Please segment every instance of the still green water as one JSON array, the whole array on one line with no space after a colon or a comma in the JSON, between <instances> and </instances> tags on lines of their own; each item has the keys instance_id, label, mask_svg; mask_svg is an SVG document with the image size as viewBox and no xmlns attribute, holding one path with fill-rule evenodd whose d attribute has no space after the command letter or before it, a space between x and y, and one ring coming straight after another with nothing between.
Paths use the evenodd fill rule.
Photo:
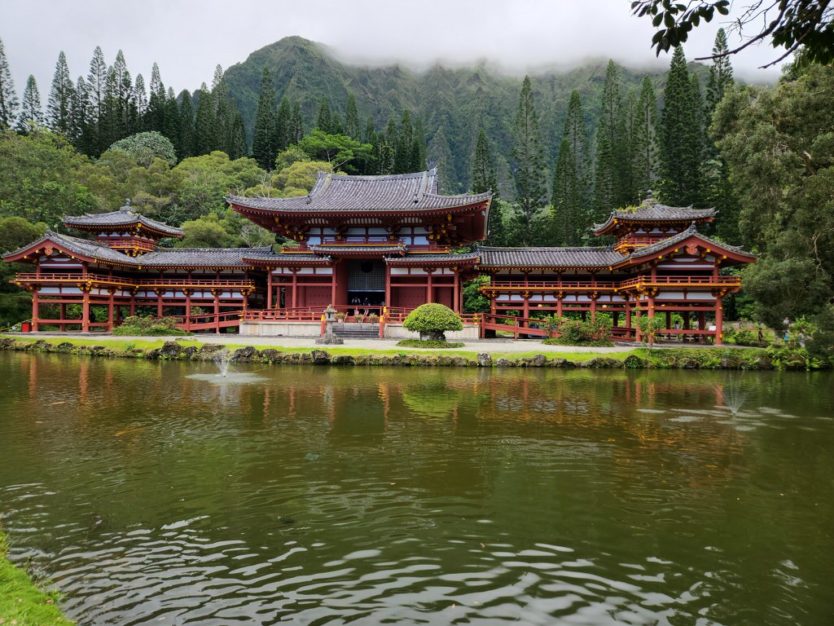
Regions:
<instances>
[{"instance_id":1,"label":"still green water","mask_svg":"<svg viewBox=\"0 0 834 626\"><path fill-rule=\"evenodd\" d=\"M829 374L664 372L266 367L233 366L232 379L220 382L213 364L159 363L0 353L0 516L12 543L11 556L49 577L64 595L62 608L81 624L423 623L829 625L834 623L834 378Z\"/></svg>"}]
</instances>

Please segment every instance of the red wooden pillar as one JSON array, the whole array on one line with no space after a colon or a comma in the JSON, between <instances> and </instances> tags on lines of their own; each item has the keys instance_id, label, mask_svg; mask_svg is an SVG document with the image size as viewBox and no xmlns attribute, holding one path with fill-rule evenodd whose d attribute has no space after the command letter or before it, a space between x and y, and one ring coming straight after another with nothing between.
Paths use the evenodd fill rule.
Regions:
<instances>
[{"instance_id":1,"label":"red wooden pillar","mask_svg":"<svg viewBox=\"0 0 834 626\"><path fill-rule=\"evenodd\" d=\"M216 289L212 291L214 299L213 305L215 326L215 331L218 335L220 332L220 323L219 318L220 312L219 297L219 293Z\"/></svg>"},{"instance_id":2,"label":"red wooden pillar","mask_svg":"<svg viewBox=\"0 0 834 626\"><path fill-rule=\"evenodd\" d=\"M157 300L157 318L163 318L163 309L162 290L156 290Z\"/></svg>"},{"instance_id":3,"label":"red wooden pillar","mask_svg":"<svg viewBox=\"0 0 834 626\"><path fill-rule=\"evenodd\" d=\"M293 269L291 297L291 308L295 309L297 306L297 269Z\"/></svg>"},{"instance_id":4,"label":"red wooden pillar","mask_svg":"<svg viewBox=\"0 0 834 626\"><path fill-rule=\"evenodd\" d=\"M385 278L385 306L390 309L392 305L391 294L391 268L386 263Z\"/></svg>"},{"instance_id":5,"label":"red wooden pillar","mask_svg":"<svg viewBox=\"0 0 834 626\"><path fill-rule=\"evenodd\" d=\"M523 296L523 318L529 318L529 293L524 291ZM525 279L525 283L527 282Z\"/></svg>"},{"instance_id":6,"label":"red wooden pillar","mask_svg":"<svg viewBox=\"0 0 834 626\"><path fill-rule=\"evenodd\" d=\"M114 328L115 296L114 290L110 288L109 292L108 307L108 332L112 332Z\"/></svg>"},{"instance_id":7,"label":"red wooden pillar","mask_svg":"<svg viewBox=\"0 0 834 626\"><path fill-rule=\"evenodd\" d=\"M632 327L632 313L630 300L627 299L625 303L625 328L630 330Z\"/></svg>"},{"instance_id":8,"label":"red wooden pillar","mask_svg":"<svg viewBox=\"0 0 834 626\"><path fill-rule=\"evenodd\" d=\"M427 275L427 281L426 302L429 303L433 302L432 296L433 292L433 275L432 277L433 269L426 269Z\"/></svg>"},{"instance_id":9,"label":"red wooden pillar","mask_svg":"<svg viewBox=\"0 0 834 626\"><path fill-rule=\"evenodd\" d=\"M85 287L83 288L82 303L82 319L81 328L82 332L89 332L90 328L90 297L89 288Z\"/></svg>"},{"instance_id":10,"label":"red wooden pillar","mask_svg":"<svg viewBox=\"0 0 834 626\"><path fill-rule=\"evenodd\" d=\"M596 314L597 296L594 294L592 294L591 298L590 313L591 315L591 319L593 322L596 318Z\"/></svg>"},{"instance_id":11,"label":"red wooden pillar","mask_svg":"<svg viewBox=\"0 0 834 626\"><path fill-rule=\"evenodd\" d=\"M272 268L269 268L267 278L268 285L267 292L267 309L271 310L273 306L273 281Z\"/></svg>"},{"instance_id":12,"label":"red wooden pillar","mask_svg":"<svg viewBox=\"0 0 834 626\"><path fill-rule=\"evenodd\" d=\"M719 295L716 299L715 312L715 327L716 327L714 339L714 345L721 345L723 342L723 303L721 298Z\"/></svg>"},{"instance_id":13,"label":"red wooden pillar","mask_svg":"<svg viewBox=\"0 0 834 626\"><path fill-rule=\"evenodd\" d=\"M564 297L562 293L558 293L560 294L557 294L557 305L556 316L558 317L562 317L563 315L563 299Z\"/></svg>"},{"instance_id":14,"label":"red wooden pillar","mask_svg":"<svg viewBox=\"0 0 834 626\"><path fill-rule=\"evenodd\" d=\"M459 269L455 267L454 272L453 299L453 308L455 312L460 313L462 309L461 310L460 296L459 273Z\"/></svg>"},{"instance_id":15,"label":"red wooden pillar","mask_svg":"<svg viewBox=\"0 0 834 626\"><path fill-rule=\"evenodd\" d=\"M34 288L32 294L32 312L31 327L33 332L38 332L39 328L39 293L37 288ZM63 330L63 325L60 329Z\"/></svg>"},{"instance_id":16,"label":"red wooden pillar","mask_svg":"<svg viewBox=\"0 0 834 626\"><path fill-rule=\"evenodd\" d=\"M135 294L131 294L131 299L129 305L129 315L134 317L135 313L136 304L135 301Z\"/></svg>"},{"instance_id":17,"label":"red wooden pillar","mask_svg":"<svg viewBox=\"0 0 834 626\"><path fill-rule=\"evenodd\" d=\"M184 322L185 330L190 330L191 302L191 290L188 289L184 290L186 298L185 311Z\"/></svg>"},{"instance_id":18,"label":"red wooden pillar","mask_svg":"<svg viewBox=\"0 0 834 626\"><path fill-rule=\"evenodd\" d=\"M337 303L336 301L337 299L337 280L335 267L333 267L331 275L331 303L334 307Z\"/></svg>"}]
</instances>

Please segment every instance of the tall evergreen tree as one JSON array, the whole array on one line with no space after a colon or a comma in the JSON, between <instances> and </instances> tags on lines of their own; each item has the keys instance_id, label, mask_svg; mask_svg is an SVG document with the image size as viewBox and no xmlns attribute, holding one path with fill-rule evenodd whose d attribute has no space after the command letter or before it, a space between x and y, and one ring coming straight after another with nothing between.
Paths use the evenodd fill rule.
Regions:
<instances>
[{"instance_id":1,"label":"tall evergreen tree","mask_svg":"<svg viewBox=\"0 0 834 626\"><path fill-rule=\"evenodd\" d=\"M173 89L169 86L166 96L163 134L169 139L174 146L178 158L182 158L182 147L180 143L181 131L181 127L179 115L179 106L175 95Z\"/></svg>"},{"instance_id":2,"label":"tall evergreen tree","mask_svg":"<svg viewBox=\"0 0 834 626\"><path fill-rule=\"evenodd\" d=\"M654 88L650 79L645 77L642 84L639 98L632 116L633 124L632 166L638 199L645 198L653 188L657 179L659 165L658 161L657 130L658 121L657 104Z\"/></svg>"},{"instance_id":3,"label":"tall evergreen tree","mask_svg":"<svg viewBox=\"0 0 834 626\"><path fill-rule=\"evenodd\" d=\"M21 106L21 110L17 125L17 130L22 133L27 134L43 125L43 115L39 91L35 79L33 75L29 75L23 94Z\"/></svg>"},{"instance_id":4,"label":"tall evergreen tree","mask_svg":"<svg viewBox=\"0 0 834 626\"><path fill-rule=\"evenodd\" d=\"M47 107L46 124L52 131L69 137L71 129L71 115L74 87L64 52L60 51L54 74Z\"/></svg>"},{"instance_id":5,"label":"tall evergreen tree","mask_svg":"<svg viewBox=\"0 0 834 626\"><path fill-rule=\"evenodd\" d=\"M17 114L18 102L2 40L0 38L0 130L9 129L17 118Z\"/></svg>"},{"instance_id":6,"label":"tall evergreen tree","mask_svg":"<svg viewBox=\"0 0 834 626\"><path fill-rule=\"evenodd\" d=\"M132 79L125 60L123 52L119 49L113 67L113 79L114 133L114 140L119 139L138 131L138 113L134 97L134 91Z\"/></svg>"},{"instance_id":7,"label":"tall evergreen tree","mask_svg":"<svg viewBox=\"0 0 834 626\"><path fill-rule=\"evenodd\" d=\"M197 108L195 122L195 134L194 155L209 154L214 148L217 133L215 124L213 96L204 82L196 93L197 99Z\"/></svg>"},{"instance_id":8,"label":"tall evergreen tree","mask_svg":"<svg viewBox=\"0 0 834 626\"><path fill-rule=\"evenodd\" d=\"M594 194L595 219L602 219L614 208L624 206L634 201L636 194L630 187L631 174L630 170L628 137L626 122L626 112L620 92L620 77L616 64L609 60L602 95L601 113L596 138L596 164Z\"/></svg>"},{"instance_id":9,"label":"tall evergreen tree","mask_svg":"<svg viewBox=\"0 0 834 626\"><path fill-rule=\"evenodd\" d=\"M394 144L394 173L409 173L418 170L420 167L415 167L413 150L414 140L414 129L412 124L410 111L404 109Z\"/></svg>"},{"instance_id":10,"label":"tall evergreen tree","mask_svg":"<svg viewBox=\"0 0 834 626\"><path fill-rule=\"evenodd\" d=\"M534 239L533 225L536 215L543 205L547 190L545 179L544 153L542 148L538 116L535 108L530 78L526 75L523 81L515 123L515 143L513 149L514 171L517 205L514 220L516 226L513 233L519 244L530 245Z\"/></svg>"},{"instance_id":11,"label":"tall evergreen tree","mask_svg":"<svg viewBox=\"0 0 834 626\"><path fill-rule=\"evenodd\" d=\"M716 225L716 233L726 241L737 241L741 237L738 218L741 209L737 196L729 179L729 168L708 131L715 110L727 91L734 86L733 70L729 59L726 35L723 29L718 30L713 49L714 61L710 68L705 101L706 153L705 161L703 169L704 203L719 210L721 218Z\"/></svg>"},{"instance_id":12,"label":"tall evergreen tree","mask_svg":"<svg viewBox=\"0 0 834 626\"><path fill-rule=\"evenodd\" d=\"M292 130L292 109L289 101L285 96L281 98L275 120L275 133L274 144L277 151L279 152L286 149L291 142L290 138Z\"/></svg>"},{"instance_id":13,"label":"tall evergreen tree","mask_svg":"<svg viewBox=\"0 0 834 626\"><path fill-rule=\"evenodd\" d=\"M107 66L101 48L97 45L91 60L86 82L89 107L89 114L88 123L91 127L92 149L91 155L97 156L108 146L105 126L106 122L105 110L106 106L108 74Z\"/></svg>"},{"instance_id":14,"label":"tall evergreen tree","mask_svg":"<svg viewBox=\"0 0 834 626\"><path fill-rule=\"evenodd\" d=\"M333 114L331 111L329 100L326 98L321 98L317 115L316 128L326 133L331 134L335 132L335 126L333 118Z\"/></svg>"},{"instance_id":15,"label":"tall evergreen tree","mask_svg":"<svg viewBox=\"0 0 834 626\"><path fill-rule=\"evenodd\" d=\"M268 69L264 67L254 126L252 150L253 156L262 168L269 170L275 168L275 158L277 154L275 125L276 121L275 98L275 92ZM324 128L320 128L326 132L329 132ZM323 106L327 103L323 100Z\"/></svg>"},{"instance_id":16,"label":"tall evergreen tree","mask_svg":"<svg viewBox=\"0 0 834 626\"><path fill-rule=\"evenodd\" d=\"M591 208L590 146L580 96L577 91L573 91L570 98L558 156L554 172L551 203L553 228L552 237L556 244L574 246L581 244L582 236L593 221L593 213Z\"/></svg>"},{"instance_id":17,"label":"tall evergreen tree","mask_svg":"<svg viewBox=\"0 0 834 626\"><path fill-rule=\"evenodd\" d=\"M358 110L354 94L349 92L346 104L345 125L344 130L346 135L355 139L359 139L360 131L360 126Z\"/></svg>"},{"instance_id":18,"label":"tall evergreen tree","mask_svg":"<svg viewBox=\"0 0 834 626\"><path fill-rule=\"evenodd\" d=\"M712 51L714 61L710 68L707 85L706 102L707 118L711 116L727 89L734 84L733 72L728 53L728 47L725 29L719 28Z\"/></svg>"},{"instance_id":19,"label":"tall evergreen tree","mask_svg":"<svg viewBox=\"0 0 834 626\"><path fill-rule=\"evenodd\" d=\"M673 54L665 91L665 104L661 116L659 139L660 171L661 175L660 186L661 196L664 202L676 206L701 205L702 201L701 173L703 149L703 133L698 95L689 73L682 48L678 46Z\"/></svg>"},{"instance_id":20,"label":"tall evergreen tree","mask_svg":"<svg viewBox=\"0 0 834 626\"><path fill-rule=\"evenodd\" d=\"M227 151L231 159L237 159L246 155L247 148L245 128L242 116L236 108L233 114L232 121L229 132L230 133L227 145Z\"/></svg>"},{"instance_id":21,"label":"tall evergreen tree","mask_svg":"<svg viewBox=\"0 0 834 626\"><path fill-rule=\"evenodd\" d=\"M85 154L91 154L94 146L94 139L92 127L90 123L90 108L86 82L83 77L79 76L72 96L71 123L71 133L72 141L79 151Z\"/></svg>"},{"instance_id":22,"label":"tall evergreen tree","mask_svg":"<svg viewBox=\"0 0 834 626\"><path fill-rule=\"evenodd\" d=\"M296 101L293 104L292 113L288 135L288 139L289 145L296 144L304 137L304 122L301 110L300 102Z\"/></svg>"},{"instance_id":23,"label":"tall evergreen tree","mask_svg":"<svg viewBox=\"0 0 834 626\"><path fill-rule=\"evenodd\" d=\"M145 130L163 133L165 128L165 113L167 96L158 65L155 62L152 67L151 79L149 88L148 103L144 118L145 122L144 124Z\"/></svg>"},{"instance_id":24,"label":"tall evergreen tree","mask_svg":"<svg viewBox=\"0 0 834 626\"><path fill-rule=\"evenodd\" d=\"M142 74L137 74L134 86L134 96L133 96L136 108L138 118L143 119L146 113L148 102L144 79ZM137 130L139 128L137 120Z\"/></svg>"},{"instance_id":25,"label":"tall evergreen tree","mask_svg":"<svg viewBox=\"0 0 834 626\"><path fill-rule=\"evenodd\" d=\"M473 163L471 189L473 193L482 193L491 191L493 195L489 213L487 228L488 234L487 241L488 245L503 246L506 242L504 228L502 207L500 201L496 170L491 148L483 126L480 126L472 161Z\"/></svg>"},{"instance_id":26,"label":"tall evergreen tree","mask_svg":"<svg viewBox=\"0 0 834 626\"><path fill-rule=\"evenodd\" d=\"M192 96L188 90L183 90L178 96L179 112L178 110L180 132L179 141L179 158L182 159L195 155L195 123Z\"/></svg>"}]
</instances>

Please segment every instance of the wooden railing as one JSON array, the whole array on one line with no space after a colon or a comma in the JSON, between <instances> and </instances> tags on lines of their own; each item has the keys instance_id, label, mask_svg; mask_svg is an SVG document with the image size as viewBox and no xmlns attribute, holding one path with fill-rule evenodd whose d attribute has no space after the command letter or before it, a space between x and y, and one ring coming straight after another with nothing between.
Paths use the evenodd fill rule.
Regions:
<instances>
[{"instance_id":1,"label":"wooden railing","mask_svg":"<svg viewBox=\"0 0 834 626\"><path fill-rule=\"evenodd\" d=\"M244 289L255 289L255 281L250 279L203 279L181 278L137 279L88 273L18 273L12 281L22 283L91 283L99 285L114 286L129 288L156 288L165 287L182 289L211 288Z\"/></svg>"},{"instance_id":2,"label":"wooden railing","mask_svg":"<svg viewBox=\"0 0 834 626\"><path fill-rule=\"evenodd\" d=\"M688 276L660 276L653 278L649 276L640 276L617 282L599 282L557 281L497 281L480 287L480 292L499 291L509 291L513 292L528 291L532 292L551 291L593 291L597 292L626 290L643 285L649 286L702 287L741 287L741 278L737 276Z\"/></svg>"}]
</instances>

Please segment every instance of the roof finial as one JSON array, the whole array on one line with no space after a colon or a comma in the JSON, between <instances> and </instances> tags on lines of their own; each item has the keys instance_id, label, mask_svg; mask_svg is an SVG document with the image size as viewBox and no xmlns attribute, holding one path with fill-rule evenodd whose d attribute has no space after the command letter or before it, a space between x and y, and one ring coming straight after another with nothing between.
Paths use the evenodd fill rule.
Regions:
<instances>
[{"instance_id":1,"label":"roof finial","mask_svg":"<svg viewBox=\"0 0 834 626\"><path fill-rule=\"evenodd\" d=\"M126 198L125 200L125 204L121 208L122 211L130 211L131 209L131 202L130 198Z\"/></svg>"}]
</instances>

